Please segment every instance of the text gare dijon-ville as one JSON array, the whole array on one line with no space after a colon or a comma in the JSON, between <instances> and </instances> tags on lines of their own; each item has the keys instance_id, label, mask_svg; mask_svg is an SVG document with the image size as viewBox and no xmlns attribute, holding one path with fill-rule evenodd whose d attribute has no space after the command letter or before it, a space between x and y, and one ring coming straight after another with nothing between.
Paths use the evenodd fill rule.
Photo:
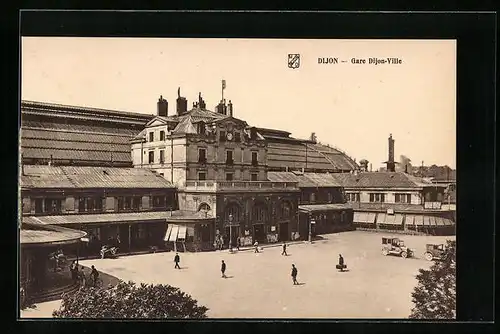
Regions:
<instances>
[{"instance_id":1,"label":"text gare dijon-ville","mask_svg":"<svg viewBox=\"0 0 500 334\"><path fill-rule=\"evenodd\" d=\"M343 60L338 58L328 57L322 57L318 59L318 64L329 64L348 63L358 65L367 64L374 65L385 64L394 65L398 65L403 63L402 59L393 57L383 58L369 57L371 58L352 58L349 60Z\"/></svg>"}]
</instances>

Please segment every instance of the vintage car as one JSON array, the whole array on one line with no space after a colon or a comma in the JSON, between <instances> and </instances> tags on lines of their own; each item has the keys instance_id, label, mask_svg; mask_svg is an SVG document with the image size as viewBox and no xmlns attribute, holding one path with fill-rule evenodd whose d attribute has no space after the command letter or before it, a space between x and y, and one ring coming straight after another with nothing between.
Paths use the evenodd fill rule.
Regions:
<instances>
[{"instance_id":1,"label":"vintage car","mask_svg":"<svg viewBox=\"0 0 500 334\"><path fill-rule=\"evenodd\" d=\"M400 238L382 238L382 243L383 245L382 250L382 254L385 256L390 255L388 254L401 256L403 258L411 257L414 255L414 251L411 249L405 246L404 241L399 239Z\"/></svg>"},{"instance_id":2,"label":"vintage car","mask_svg":"<svg viewBox=\"0 0 500 334\"><path fill-rule=\"evenodd\" d=\"M426 251L424 254L424 258L429 261L436 260L442 260L446 249L446 246L443 244L427 244L426 247Z\"/></svg>"}]
</instances>

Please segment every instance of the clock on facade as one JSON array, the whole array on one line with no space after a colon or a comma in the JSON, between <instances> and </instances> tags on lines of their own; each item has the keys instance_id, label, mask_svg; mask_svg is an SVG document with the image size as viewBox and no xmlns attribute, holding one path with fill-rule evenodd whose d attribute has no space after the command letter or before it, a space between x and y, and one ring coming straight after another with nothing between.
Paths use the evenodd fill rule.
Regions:
<instances>
[{"instance_id":1,"label":"clock on facade","mask_svg":"<svg viewBox=\"0 0 500 334\"><path fill-rule=\"evenodd\" d=\"M233 138L233 134L230 132L228 132L226 136L229 141L231 141Z\"/></svg>"}]
</instances>

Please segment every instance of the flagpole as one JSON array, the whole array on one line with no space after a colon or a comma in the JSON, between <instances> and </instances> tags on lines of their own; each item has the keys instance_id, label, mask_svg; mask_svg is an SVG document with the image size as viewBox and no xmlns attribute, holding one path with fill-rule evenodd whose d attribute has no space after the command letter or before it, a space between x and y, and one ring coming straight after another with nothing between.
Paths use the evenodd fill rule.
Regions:
<instances>
[{"instance_id":1,"label":"flagpole","mask_svg":"<svg viewBox=\"0 0 500 334\"><path fill-rule=\"evenodd\" d=\"M222 90L221 88L222 96L222 100L220 101L224 101L224 80L222 80L221 86Z\"/></svg>"}]
</instances>

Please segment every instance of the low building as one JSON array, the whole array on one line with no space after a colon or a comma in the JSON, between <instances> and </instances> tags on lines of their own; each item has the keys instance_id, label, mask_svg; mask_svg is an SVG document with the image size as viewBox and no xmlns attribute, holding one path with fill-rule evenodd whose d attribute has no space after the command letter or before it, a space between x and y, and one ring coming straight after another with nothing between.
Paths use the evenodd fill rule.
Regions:
<instances>
[{"instance_id":1,"label":"low building","mask_svg":"<svg viewBox=\"0 0 500 334\"><path fill-rule=\"evenodd\" d=\"M71 228L88 233L89 243L80 250L82 256L97 256L101 247L105 244L111 244L119 247L120 252L128 252L146 249L151 246L161 247L167 227L166 220L177 207L177 196L175 187L169 182L152 171L146 169L128 168L56 166L23 166L20 180L22 203L22 223L41 224Z\"/></svg>"},{"instance_id":2,"label":"low building","mask_svg":"<svg viewBox=\"0 0 500 334\"><path fill-rule=\"evenodd\" d=\"M413 231L432 234L443 234L454 233L455 224L454 219L455 211L442 206L446 187L402 172L361 172L359 173L352 173L332 174L344 188L347 201L354 210L354 223L358 227Z\"/></svg>"},{"instance_id":3,"label":"low building","mask_svg":"<svg viewBox=\"0 0 500 334\"><path fill-rule=\"evenodd\" d=\"M344 231L353 230L353 209L346 202L343 187L331 174L325 173L280 172L268 172L268 177L270 181L277 182L296 182L300 190L299 206L299 226L297 230L299 235L294 236L294 239L305 238L312 237L317 235Z\"/></svg>"}]
</instances>

